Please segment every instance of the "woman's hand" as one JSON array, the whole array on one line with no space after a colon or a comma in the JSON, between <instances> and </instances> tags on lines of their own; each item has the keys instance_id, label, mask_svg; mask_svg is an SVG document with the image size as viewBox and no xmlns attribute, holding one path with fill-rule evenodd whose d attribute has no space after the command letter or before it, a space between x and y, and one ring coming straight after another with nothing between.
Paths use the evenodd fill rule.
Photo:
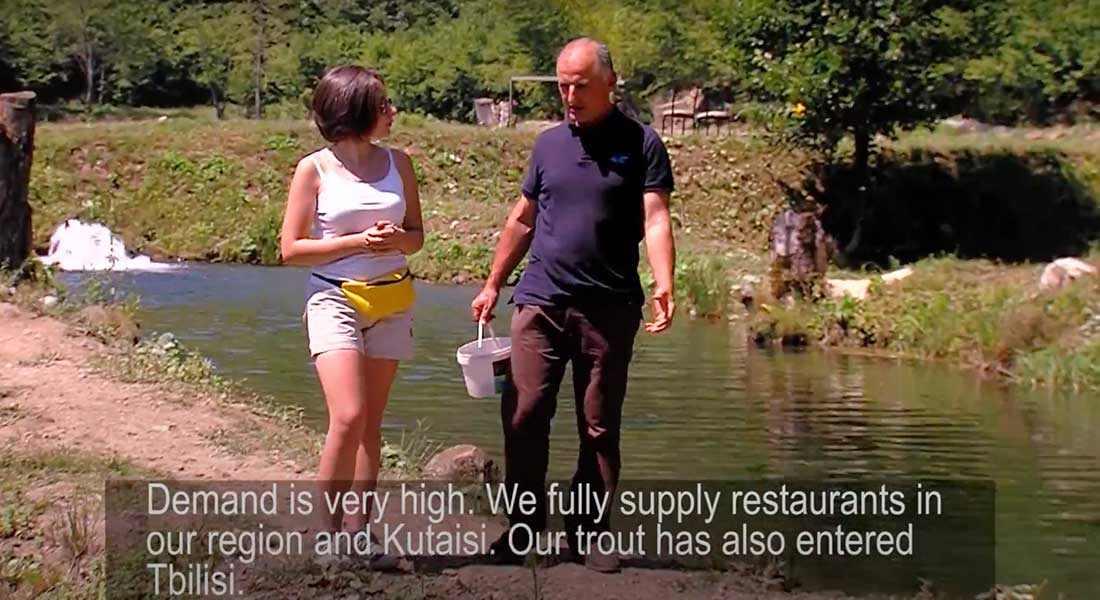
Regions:
<instances>
[{"instance_id":1,"label":"woman's hand","mask_svg":"<svg viewBox=\"0 0 1100 600\"><path fill-rule=\"evenodd\" d=\"M364 247L370 252L386 252L399 251L403 253L409 253L414 250L412 246L412 236L403 228L389 221L379 221L375 225L359 234Z\"/></svg>"}]
</instances>

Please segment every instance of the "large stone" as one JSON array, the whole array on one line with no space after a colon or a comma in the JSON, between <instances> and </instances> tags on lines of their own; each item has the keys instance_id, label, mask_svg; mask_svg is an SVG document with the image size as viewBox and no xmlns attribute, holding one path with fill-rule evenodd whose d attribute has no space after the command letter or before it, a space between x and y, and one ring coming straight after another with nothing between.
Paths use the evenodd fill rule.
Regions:
<instances>
[{"instance_id":1,"label":"large stone","mask_svg":"<svg viewBox=\"0 0 1100 600\"><path fill-rule=\"evenodd\" d=\"M848 280L844 279L828 279L827 284L829 295L834 298L841 298L847 296L856 299L861 300L865 299L868 293L871 280L869 279Z\"/></svg>"},{"instance_id":2,"label":"large stone","mask_svg":"<svg viewBox=\"0 0 1100 600\"><path fill-rule=\"evenodd\" d=\"M463 444L444 449L431 458L423 470L424 479L461 482L496 482L500 477L496 466L479 447L468 444Z\"/></svg>"},{"instance_id":3,"label":"large stone","mask_svg":"<svg viewBox=\"0 0 1100 600\"><path fill-rule=\"evenodd\" d=\"M840 298L846 296L861 300L865 299L869 291L871 279L829 279L826 281L829 295L834 298ZM905 280L913 274L912 268L906 267L883 275L881 278L884 284L889 285Z\"/></svg>"},{"instance_id":4,"label":"large stone","mask_svg":"<svg viewBox=\"0 0 1100 600\"><path fill-rule=\"evenodd\" d=\"M1091 264L1073 257L1063 257L1056 260L1046 265L1040 277L1039 286L1040 290L1050 290L1059 289L1067 285L1074 280L1084 277L1097 275L1100 271Z\"/></svg>"}]
</instances>

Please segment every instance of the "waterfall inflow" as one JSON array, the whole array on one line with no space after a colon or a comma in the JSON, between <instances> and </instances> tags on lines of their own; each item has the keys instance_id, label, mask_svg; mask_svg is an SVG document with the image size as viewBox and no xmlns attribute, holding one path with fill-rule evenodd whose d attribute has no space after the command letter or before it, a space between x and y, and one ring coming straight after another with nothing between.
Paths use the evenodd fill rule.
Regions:
<instances>
[{"instance_id":1,"label":"waterfall inflow","mask_svg":"<svg viewBox=\"0 0 1100 600\"><path fill-rule=\"evenodd\" d=\"M129 255L124 243L105 226L98 223L85 223L77 219L69 219L55 230L50 239L49 252L40 259L47 265L56 265L62 270L70 271L131 270L166 270L176 267L172 264L155 262L145 255Z\"/></svg>"}]
</instances>

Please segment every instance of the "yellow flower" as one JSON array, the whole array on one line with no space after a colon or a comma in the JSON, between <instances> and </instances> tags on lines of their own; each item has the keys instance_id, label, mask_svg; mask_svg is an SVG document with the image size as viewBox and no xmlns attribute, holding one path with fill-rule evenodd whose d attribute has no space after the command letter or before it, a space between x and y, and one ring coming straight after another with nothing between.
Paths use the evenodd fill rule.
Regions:
<instances>
[{"instance_id":1,"label":"yellow flower","mask_svg":"<svg viewBox=\"0 0 1100 600\"><path fill-rule=\"evenodd\" d=\"M806 112L806 108L804 104L798 101L792 108L792 112L797 116L802 116Z\"/></svg>"}]
</instances>

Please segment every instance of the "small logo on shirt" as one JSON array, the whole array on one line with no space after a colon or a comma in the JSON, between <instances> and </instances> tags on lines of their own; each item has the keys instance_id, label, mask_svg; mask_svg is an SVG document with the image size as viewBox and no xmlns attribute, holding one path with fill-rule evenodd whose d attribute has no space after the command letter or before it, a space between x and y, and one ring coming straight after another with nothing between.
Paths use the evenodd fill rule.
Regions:
<instances>
[{"instance_id":1,"label":"small logo on shirt","mask_svg":"<svg viewBox=\"0 0 1100 600\"><path fill-rule=\"evenodd\" d=\"M610 162L617 165L625 165L628 161L629 156L625 155L614 155L610 157Z\"/></svg>"}]
</instances>

